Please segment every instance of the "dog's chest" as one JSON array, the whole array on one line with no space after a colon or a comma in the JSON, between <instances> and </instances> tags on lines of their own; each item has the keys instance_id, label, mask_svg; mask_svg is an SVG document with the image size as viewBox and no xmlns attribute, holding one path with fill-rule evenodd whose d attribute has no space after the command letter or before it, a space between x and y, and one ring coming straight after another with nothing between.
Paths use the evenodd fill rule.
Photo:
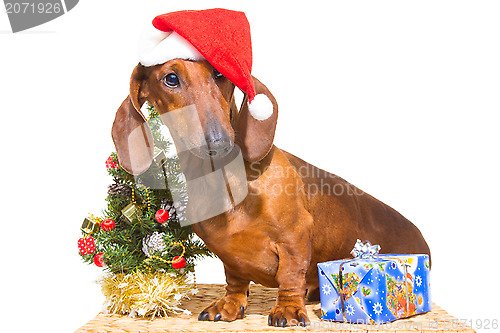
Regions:
<instances>
[{"instance_id":1,"label":"dog's chest","mask_svg":"<svg viewBox=\"0 0 500 333\"><path fill-rule=\"evenodd\" d=\"M242 214L235 211L229 216L219 216L209 220L193 225L193 230L204 241L208 248L220 258L226 267L236 272L253 281L268 285L275 284L274 277L278 268L278 259L276 249L273 242L269 236L269 228L262 223L263 219L254 219L250 214Z\"/></svg>"}]
</instances>

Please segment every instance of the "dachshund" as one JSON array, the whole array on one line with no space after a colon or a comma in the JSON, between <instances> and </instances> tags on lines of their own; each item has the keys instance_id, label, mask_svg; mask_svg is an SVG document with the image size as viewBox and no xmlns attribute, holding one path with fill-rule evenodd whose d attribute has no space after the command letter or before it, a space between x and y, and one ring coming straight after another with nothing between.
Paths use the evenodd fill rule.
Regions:
<instances>
[{"instance_id":1,"label":"dachshund","mask_svg":"<svg viewBox=\"0 0 500 333\"><path fill-rule=\"evenodd\" d=\"M348 257L357 239L367 240L380 245L384 253L413 253L430 254L429 248L418 228L395 210L337 176L320 169L273 145L278 113L277 101L264 84L252 76L257 94L265 94L273 104L273 114L265 120L257 120L249 113L246 94L239 110L236 105L234 94L235 85L222 75L206 60L191 60L173 59L161 64L147 67L138 63L131 76L129 94L117 111L112 130L112 136L121 166L130 173L138 174L148 169L153 159L153 140L145 118L140 109L146 101L156 109L160 115L191 105L196 106L204 137L210 147L203 152L209 157L226 152L236 145L241 149L249 195L232 209L192 225L192 229L223 262L227 284L225 296L211 304L199 314L198 320L229 321L245 317L250 281L278 289L277 301L268 318L270 326L307 325L309 321L305 306L306 298L313 299L319 296L317 263Z\"/></svg>"}]
</instances>

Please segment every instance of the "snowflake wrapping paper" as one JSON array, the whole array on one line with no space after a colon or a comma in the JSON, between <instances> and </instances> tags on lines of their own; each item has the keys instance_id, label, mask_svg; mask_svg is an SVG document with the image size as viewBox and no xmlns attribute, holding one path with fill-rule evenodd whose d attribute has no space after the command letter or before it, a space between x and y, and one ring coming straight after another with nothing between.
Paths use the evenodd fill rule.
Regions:
<instances>
[{"instance_id":1,"label":"snowflake wrapping paper","mask_svg":"<svg viewBox=\"0 0 500 333\"><path fill-rule=\"evenodd\" d=\"M352 323L379 324L393 321L397 319L431 311L431 302L429 272L429 257L425 255L383 254L373 258L365 259L357 258L318 263L321 305L321 315L323 320L346 321Z\"/></svg>"}]
</instances>

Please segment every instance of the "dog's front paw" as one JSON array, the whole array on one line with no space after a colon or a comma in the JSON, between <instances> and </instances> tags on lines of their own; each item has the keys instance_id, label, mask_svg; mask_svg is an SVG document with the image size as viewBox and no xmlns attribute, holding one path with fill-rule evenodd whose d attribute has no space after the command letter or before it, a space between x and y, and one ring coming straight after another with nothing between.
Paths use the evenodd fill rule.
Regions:
<instances>
[{"instance_id":1,"label":"dog's front paw","mask_svg":"<svg viewBox=\"0 0 500 333\"><path fill-rule=\"evenodd\" d=\"M271 326L281 327L290 326L304 326L304 327L310 323L302 297L297 297L297 299L294 298L283 301L278 300L278 304L272 308L270 314L268 318L268 325Z\"/></svg>"},{"instance_id":2,"label":"dog's front paw","mask_svg":"<svg viewBox=\"0 0 500 333\"><path fill-rule=\"evenodd\" d=\"M247 296L244 294L230 294L225 296L219 300L214 302L202 311L199 315L198 320L203 321L220 321L218 320L227 321L232 321L236 319L240 319L244 318L245 309L247 308Z\"/></svg>"}]
</instances>

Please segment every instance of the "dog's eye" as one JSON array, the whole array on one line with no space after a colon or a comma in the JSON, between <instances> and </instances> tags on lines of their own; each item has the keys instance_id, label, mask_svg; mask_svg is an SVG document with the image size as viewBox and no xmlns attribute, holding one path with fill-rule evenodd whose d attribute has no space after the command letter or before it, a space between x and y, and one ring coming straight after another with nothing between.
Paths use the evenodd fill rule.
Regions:
<instances>
[{"instance_id":1,"label":"dog's eye","mask_svg":"<svg viewBox=\"0 0 500 333\"><path fill-rule=\"evenodd\" d=\"M223 78L224 77L218 70L214 69L214 77L217 79Z\"/></svg>"},{"instance_id":2,"label":"dog's eye","mask_svg":"<svg viewBox=\"0 0 500 333\"><path fill-rule=\"evenodd\" d=\"M179 79L177 75L172 73L171 73L164 76L163 79L164 84L171 88L174 88L178 86L179 84Z\"/></svg>"}]
</instances>

